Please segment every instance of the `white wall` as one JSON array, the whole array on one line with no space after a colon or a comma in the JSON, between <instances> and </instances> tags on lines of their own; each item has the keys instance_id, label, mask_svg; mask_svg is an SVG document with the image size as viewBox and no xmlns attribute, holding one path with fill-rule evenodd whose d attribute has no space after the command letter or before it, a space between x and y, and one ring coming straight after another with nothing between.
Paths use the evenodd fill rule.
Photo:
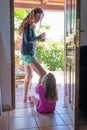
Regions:
<instances>
[{"instance_id":1,"label":"white wall","mask_svg":"<svg viewBox=\"0 0 87 130\"><path fill-rule=\"evenodd\" d=\"M10 44L10 3L9 5L10 0L0 0L0 83L2 91L2 105L11 105L11 60L10 56L11 58L10 47L11 49Z\"/></svg>"},{"instance_id":2,"label":"white wall","mask_svg":"<svg viewBox=\"0 0 87 130\"><path fill-rule=\"evenodd\" d=\"M87 0L81 0L81 17L80 15L81 19L80 18L81 26L81 30L84 31L80 33L80 39L81 45L87 45Z\"/></svg>"}]
</instances>

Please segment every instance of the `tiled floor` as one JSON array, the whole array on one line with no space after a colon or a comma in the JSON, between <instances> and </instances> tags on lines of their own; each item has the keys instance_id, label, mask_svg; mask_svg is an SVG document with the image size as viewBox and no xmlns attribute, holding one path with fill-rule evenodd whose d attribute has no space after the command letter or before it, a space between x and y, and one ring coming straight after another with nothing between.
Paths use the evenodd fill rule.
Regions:
<instances>
[{"instance_id":1,"label":"tiled floor","mask_svg":"<svg viewBox=\"0 0 87 130\"><path fill-rule=\"evenodd\" d=\"M63 99L62 101L63 97L63 96L60 95L60 98L58 102L57 103L56 108L54 113L50 114L44 114L44 115L37 113L35 107L30 106L30 104L28 103L23 103L21 98L21 101L20 98L16 101L16 109L8 112L3 113L1 117L0 118L0 130L70 130L68 125L71 125L68 119L66 110L64 104ZM23 93L23 89L21 86L20 90L21 94ZM62 85L58 85L61 87L62 90L64 86ZM20 92L16 91L16 95L17 94ZM31 91L33 92L34 86Z\"/></svg>"},{"instance_id":2,"label":"tiled floor","mask_svg":"<svg viewBox=\"0 0 87 130\"><path fill-rule=\"evenodd\" d=\"M63 76L62 78L61 75L57 78L59 79L57 82L58 88L59 100L57 102L56 108L54 113L48 114L44 114L44 115L37 113L36 109L27 102L28 103L23 103L23 86L18 86L20 87L16 89L16 109L11 111L2 113L2 115L0 117L0 130L70 130L71 126L71 123L67 115L66 106L65 108L63 97L64 93ZM34 91L35 85L35 81L34 79L33 86L29 92L29 95L34 94L35 94ZM87 130L86 127L83 128L79 130Z\"/></svg>"}]
</instances>

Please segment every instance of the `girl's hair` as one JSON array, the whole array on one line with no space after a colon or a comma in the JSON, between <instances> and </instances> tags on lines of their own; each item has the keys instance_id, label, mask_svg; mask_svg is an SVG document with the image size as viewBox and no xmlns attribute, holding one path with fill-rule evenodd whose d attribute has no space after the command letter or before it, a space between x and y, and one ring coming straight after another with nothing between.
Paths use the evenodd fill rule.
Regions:
<instances>
[{"instance_id":1,"label":"girl's hair","mask_svg":"<svg viewBox=\"0 0 87 130\"><path fill-rule=\"evenodd\" d=\"M29 24L31 28L32 26L33 28L33 26L35 23L35 15L39 13L43 13L43 16L44 16L43 10L40 8L35 8L25 17L20 25L18 31L20 36L22 34L25 24ZM41 21L43 19L40 19L40 23ZM43 17L42 17L42 18L43 18Z\"/></svg>"},{"instance_id":2,"label":"girl's hair","mask_svg":"<svg viewBox=\"0 0 87 130\"><path fill-rule=\"evenodd\" d=\"M51 73L49 73L45 75L42 81L42 84L45 90L44 92L46 93L44 93L46 98L47 99L52 102L53 101L57 101L58 100L57 89L55 76Z\"/></svg>"}]
</instances>

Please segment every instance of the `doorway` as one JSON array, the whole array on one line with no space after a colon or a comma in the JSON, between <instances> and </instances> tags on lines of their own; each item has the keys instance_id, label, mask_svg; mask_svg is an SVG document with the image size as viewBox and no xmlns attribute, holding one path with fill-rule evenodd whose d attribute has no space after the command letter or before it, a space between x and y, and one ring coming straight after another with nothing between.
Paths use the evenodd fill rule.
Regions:
<instances>
[{"instance_id":1,"label":"doorway","mask_svg":"<svg viewBox=\"0 0 87 130\"><path fill-rule=\"evenodd\" d=\"M59 91L60 95L60 96L63 100L64 94L64 74L63 70L64 58L64 26L64 12L52 12L44 11L45 14L43 19L42 22L42 27L39 31L39 33L43 31L47 32L46 33L47 39L47 41L43 43L39 43L46 49L45 52L45 53L48 53L48 57L48 58L51 57L51 60L53 60L49 63L45 58L43 62L47 63L47 65L46 65L42 63L41 62L42 66L47 70L45 71L50 71L55 75L57 83L60 87L62 85L63 87L61 88L62 92L62 95ZM16 86L16 101L23 101L23 91L24 87L23 86L25 75L24 71L24 67L21 62L20 57L20 51L21 47L20 42L21 44L21 40L18 36L17 38L17 34L16 32L15 38L16 44L15 52L16 56L15 66L16 73L15 71L16 78L15 82ZM37 83L38 79L38 75L34 73L33 74L34 78L33 79L33 83L32 88L35 88L35 86ZM56 52L57 50L57 54L55 53L54 53L56 61L54 63L54 58L52 52L54 48L51 46L58 46L58 50L55 49ZM25 10L25 12L21 10L16 10L15 14L17 15L17 12L19 15L18 11L22 13L22 16L24 12L25 13L30 12L27 10ZM41 56L37 58L41 60L41 58L40 57L42 57L44 58L43 54L40 51L40 54ZM17 21L15 21L15 30L17 30L16 24L18 24L18 21L16 18ZM39 27L39 23L36 27L38 32ZM53 23L52 19L56 19L57 20ZM47 49L52 48L49 53ZM39 55L39 51L37 49L37 55L38 55ZM33 90L32 89L29 95L31 94ZM19 20L19 21L20 22L23 19ZM19 16L15 17L17 18ZM59 56L59 61L58 59ZM49 55L50 52L50 56ZM48 67L49 64L49 68ZM51 64L52 63L52 66Z\"/></svg>"},{"instance_id":2,"label":"doorway","mask_svg":"<svg viewBox=\"0 0 87 130\"><path fill-rule=\"evenodd\" d=\"M35 76L35 77L39 78L36 76ZM58 78L58 77L57 76L57 78ZM33 88L34 88L34 87L33 86Z\"/></svg>"}]
</instances>

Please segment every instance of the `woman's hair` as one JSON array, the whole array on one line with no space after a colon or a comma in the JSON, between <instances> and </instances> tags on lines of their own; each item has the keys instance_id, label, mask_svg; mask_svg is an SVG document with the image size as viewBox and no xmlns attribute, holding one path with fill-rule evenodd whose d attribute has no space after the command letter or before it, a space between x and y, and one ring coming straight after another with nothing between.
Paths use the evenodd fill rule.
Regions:
<instances>
[{"instance_id":1,"label":"woman's hair","mask_svg":"<svg viewBox=\"0 0 87 130\"><path fill-rule=\"evenodd\" d=\"M57 89L55 76L51 73L49 73L45 75L42 81L42 84L45 90L44 92L46 93L44 93L46 98L50 101L52 102L53 101L57 101L58 100Z\"/></svg>"},{"instance_id":2,"label":"woman's hair","mask_svg":"<svg viewBox=\"0 0 87 130\"><path fill-rule=\"evenodd\" d=\"M39 13L43 13L43 16L44 16L43 10L40 8L35 8L25 17L20 25L18 31L20 36L22 34L25 24L29 24L32 28L33 24L35 24L35 15ZM41 21L43 19L40 19L40 23ZM43 17L42 17L42 18L43 18Z\"/></svg>"}]
</instances>

